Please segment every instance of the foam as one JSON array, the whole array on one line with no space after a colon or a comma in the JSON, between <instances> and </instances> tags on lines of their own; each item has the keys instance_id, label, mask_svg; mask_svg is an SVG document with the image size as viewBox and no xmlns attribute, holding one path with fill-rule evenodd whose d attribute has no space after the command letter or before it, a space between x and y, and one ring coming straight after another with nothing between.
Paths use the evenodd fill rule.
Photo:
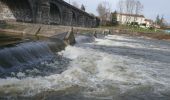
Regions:
<instances>
[{"instance_id":1,"label":"foam","mask_svg":"<svg viewBox=\"0 0 170 100\"><path fill-rule=\"evenodd\" d=\"M113 53L109 53L111 49L103 46L103 45L112 46L112 49L116 46L126 46L130 47L133 46L154 50L153 48L144 47L143 44L138 43L137 42L135 46L130 43L119 43L108 39L115 39L128 40L127 38L119 36L109 36L108 38L102 39L96 39L96 42L85 44L89 46L89 47L84 48L83 45L71 46L66 47L66 49L60 52L59 51L59 55L71 59L71 61L68 66L67 70L60 74L54 74L49 76L43 77L34 77L36 78L29 77L22 79L10 78L4 79L0 79L0 94L15 94L27 96L33 96L42 92L47 91L56 91L63 90L67 91L67 87L73 87L75 86L84 87L83 93L85 97L97 97L101 96L102 98L106 97L111 98L116 95L123 93L128 93L128 91L133 89L137 92L140 92L140 88L146 89L146 91L155 93L159 93L161 91L166 91L170 89L169 84L170 84L169 73L169 68L170 64L166 62L158 61L153 61L150 59L135 58L130 56L124 56L117 54ZM145 56L147 52L139 52L140 54ZM97 45L101 47L101 48L96 49L95 46ZM103 49L108 52L104 52L97 49ZM165 71L167 75L165 78L163 75ZM167 55L165 55L159 56L163 58ZM20 77L24 74L20 73ZM161 70L160 67L164 67Z\"/></svg>"}]
</instances>

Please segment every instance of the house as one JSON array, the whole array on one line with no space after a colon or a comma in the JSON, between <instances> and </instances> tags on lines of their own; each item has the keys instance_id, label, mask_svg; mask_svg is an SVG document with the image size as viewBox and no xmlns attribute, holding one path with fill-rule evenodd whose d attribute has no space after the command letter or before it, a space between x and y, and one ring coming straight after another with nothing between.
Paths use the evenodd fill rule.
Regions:
<instances>
[{"instance_id":1,"label":"house","mask_svg":"<svg viewBox=\"0 0 170 100\"><path fill-rule=\"evenodd\" d=\"M119 24L129 24L140 25L141 28L146 28L155 27L154 24L153 20L149 19L147 19L143 16L145 15L132 14L120 13L114 13L116 12L112 13L112 20L114 15L115 16L117 17L116 20Z\"/></svg>"},{"instance_id":2,"label":"house","mask_svg":"<svg viewBox=\"0 0 170 100\"><path fill-rule=\"evenodd\" d=\"M119 13L115 14L117 15L117 21L121 24L131 24L129 23L135 22L139 24L139 25L145 23L145 17L143 15L131 14Z\"/></svg>"},{"instance_id":3,"label":"house","mask_svg":"<svg viewBox=\"0 0 170 100\"><path fill-rule=\"evenodd\" d=\"M160 29L161 27L161 26L157 24L153 24L153 27L157 29Z\"/></svg>"},{"instance_id":4,"label":"house","mask_svg":"<svg viewBox=\"0 0 170 100\"><path fill-rule=\"evenodd\" d=\"M147 28L152 27L153 27L154 23L153 20L149 19L145 19L145 24Z\"/></svg>"}]
</instances>

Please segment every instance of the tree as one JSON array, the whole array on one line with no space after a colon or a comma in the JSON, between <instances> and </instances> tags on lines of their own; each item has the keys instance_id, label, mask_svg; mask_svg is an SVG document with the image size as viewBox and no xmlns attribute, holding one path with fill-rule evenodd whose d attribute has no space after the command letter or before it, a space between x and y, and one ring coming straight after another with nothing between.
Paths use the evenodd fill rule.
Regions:
<instances>
[{"instance_id":1,"label":"tree","mask_svg":"<svg viewBox=\"0 0 170 100\"><path fill-rule=\"evenodd\" d=\"M118 6L118 10L121 16L122 12L123 13L131 15L133 14L137 15L141 14L142 9L143 11L143 6L139 0L124 0L126 1L120 0L117 5ZM131 18L131 16L126 16L126 23L128 23ZM137 17L134 17L134 21L138 20L137 19ZM121 20L122 22L122 17Z\"/></svg>"},{"instance_id":2,"label":"tree","mask_svg":"<svg viewBox=\"0 0 170 100\"><path fill-rule=\"evenodd\" d=\"M84 5L82 3L81 8L81 10L84 11L86 10Z\"/></svg>"},{"instance_id":3,"label":"tree","mask_svg":"<svg viewBox=\"0 0 170 100\"><path fill-rule=\"evenodd\" d=\"M167 23L163 15L160 19L159 13L156 18L155 23L161 27L163 27L167 26Z\"/></svg>"},{"instance_id":4,"label":"tree","mask_svg":"<svg viewBox=\"0 0 170 100\"><path fill-rule=\"evenodd\" d=\"M117 25L118 24L117 17L117 12L116 10L113 14L112 12L112 25Z\"/></svg>"},{"instance_id":5,"label":"tree","mask_svg":"<svg viewBox=\"0 0 170 100\"><path fill-rule=\"evenodd\" d=\"M163 27L165 26L165 20L163 15L160 20L160 26Z\"/></svg>"},{"instance_id":6,"label":"tree","mask_svg":"<svg viewBox=\"0 0 170 100\"><path fill-rule=\"evenodd\" d=\"M73 4L72 5L77 8L79 8L79 4L75 1L71 3Z\"/></svg>"},{"instance_id":7,"label":"tree","mask_svg":"<svg viewBox=\"0 0 170 100\"><path fill-rule=\"evenodd\" d=\"M143 11L143 6L140 1L136 1L135 4L135 14L137 15L141 14L142 9ZM134 20L135 22L137 19L137 17L135 17Z\"/></svg>"},{"instance_id":8,"label":"tree","mask_svg":"<svg viewBox=\"0 0 170 100\"><path fill-rule=\"evenodd\" d=\"M110 18L111 16L110 17L111 14L111 7L109 3L107 2L103 2L99 3L99 4L97 8L97 11L101 20L102 25L103 24L107 24L105 23L112 18Z\"/></svg>"},{"instance_id":9,"label":"tree","mask_svg":"<svg viewBox=\"0 0 170 100\"><path fill-rule=\"evenodd\" d=\"M104 15L106 14L106 8L101 4L103 3L100 3L97 8L97 12L98 12L100 18L103 19L104 19Z\"/></svg>"},{"instance_id":10,"label":"tree","mask_svg":"<svg viewBox=\"0 0 170 100\"><path fill-rule=\"evenodd\" d=\"M118 12L120 13L120 18L120 22L122 22L122 15L121 14L124 13L124 1L123 0L119 0L118 4L117 5Z\"/></svg>"},{"instance_id":11,"label":"tree","mask_svg":"<svg viewBox=\"0 0 170 100\"><path fill-rule=\"evenodd\" d=\"M159 24L160 26L161 22L159 15L157 15L155 22L158 26Z\"/></svg>"},{"instance_id":12,"label":"tree","mask_svg":"<svg viewBox=\"0 0 170 100\"><path fill-rule=\"evenodd\" d=\"M125 0L125 5L126 9L125 7L126 10L125 10L127 14L131 14L130 15L134 14L135 6L136 1L134 0ZM126 16L126 23L127 23L131 20L131 16Z\"/></svg>"}]
</instances>

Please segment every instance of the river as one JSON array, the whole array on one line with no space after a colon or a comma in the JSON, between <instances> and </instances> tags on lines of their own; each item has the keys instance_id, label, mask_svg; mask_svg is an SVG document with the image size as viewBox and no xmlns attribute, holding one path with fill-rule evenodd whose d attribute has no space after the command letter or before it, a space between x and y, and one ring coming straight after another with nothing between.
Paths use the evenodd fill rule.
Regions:
<instances>
[{"instance_id":1,"label":"river","mask_svg":"<svg viewBox=\"0 0 170 100\"><path fill-rule=\"evenodd\" d=\"M49 62L45 60L41 60L39 64L43 67L36 67L30 70L23 72L11 73L16 75L3 78L0 78L0 100L170 100L170 42L163 41L159 40L139 38L135 37L113 35L109 35L104 38L99 38L95 39L87 36L76 36L77 43L73 46L67 46L63 51L53 54L49 50L48 48L44 49L39 49L43 55L39 54L40 58L45 55L43 50L47 50L48 52L46 57L51 59L53 57L50 55L57 55L58 57ZM37 73L41 72L45 73L47 69L48 74L43 75ZM35 42L37 46L41 45L43 44ZM35 43L30 44L26 44L29 46L35 44ZM63 69L62 71L58 72L59 69ZM35 73L37 74L27 74L28 73ZM32 62L36 60L30 60ZM52 68L52 70L48 70L48 69ZM46 70L41 70L43 68Z\"/></svg>"},{"instance_id":2,"label":"river","mask_svg":"<svg viewBox=\"0 0 170 100\"><path fill-rule=\"evenodd\" d=\"M170 30L165 30L165 32L170 33Z\"/></svg>"}]
</instances>

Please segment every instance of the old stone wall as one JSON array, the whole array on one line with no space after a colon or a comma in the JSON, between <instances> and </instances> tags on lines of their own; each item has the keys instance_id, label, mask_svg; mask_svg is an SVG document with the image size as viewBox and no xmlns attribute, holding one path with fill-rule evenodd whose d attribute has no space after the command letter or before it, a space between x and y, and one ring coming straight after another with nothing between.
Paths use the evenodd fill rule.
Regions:
<instances>
[{"instance_id":1,"label":"old stone wall","mask_svg":"<svg viewBox=\"0 0 170 100\"><path fill-rule=\"evenodd\" d=\"M62 0L0 0L0 16L1 14L0 20L9 20L27 22L39 23L48 24L62 25L71 26L92 27L95 27L97 24L98 23L95 17L67 3Z\"/></svg>"},{"instance_id":2,"label":"old stone wall","mask_svg":"<svg viewBox=\"0 0 170 100\"><path fill-rule=\"evenodd\" d=\"M28 22L32 21L32 17L31 10L28 4L29 4L28 2L21 0L16 0L16 2L12 2L9 0L2 0L5 2L0 2L1 8L1 12L0 10L1 15L1 19L5 20L9 20L18 21Z\"/></svg>"}]
</instances>

